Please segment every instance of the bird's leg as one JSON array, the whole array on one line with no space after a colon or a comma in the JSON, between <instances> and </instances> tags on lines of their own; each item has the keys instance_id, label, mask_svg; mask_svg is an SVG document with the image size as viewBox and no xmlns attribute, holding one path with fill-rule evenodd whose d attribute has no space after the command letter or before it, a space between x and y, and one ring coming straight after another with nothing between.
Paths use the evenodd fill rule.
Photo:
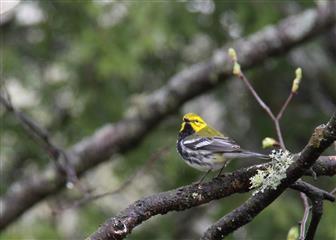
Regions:
<instances>
[{"instance_id":1,"label":"bird's leg","mask_svg":"<svg viewBox=\"0 0 336 240\"><path fill-rule=\"evenodd\" d=\"M227 160L223 166L220 170L217 176L218 178L220 176L224 168L229 164L230 160ZM225 172L223 175L225 176Z\"/></svg>"},{"instance_id":2,"label":"bird's leg","mask_svg":"<svg viewBox=\"0 0 336 240\"><path fill-rule=\"evenodd\" d=\"M202 177L198 182L198 184L202 183L206 176L210 173L212 169L209 169Z\"/></svg>"},{"instance_id":3,"label":"bird's leg","mask_svg":"<svg viewBox=\"0 0 336 240\"><path fill-rule=\"evenodd\" d=\"M220 170L217 176L217 177L221 177L220 176L223 170L226 166L225 164ZM224 175L225 175L225 174L224 173Z\"/></svg>"}]
</instances>

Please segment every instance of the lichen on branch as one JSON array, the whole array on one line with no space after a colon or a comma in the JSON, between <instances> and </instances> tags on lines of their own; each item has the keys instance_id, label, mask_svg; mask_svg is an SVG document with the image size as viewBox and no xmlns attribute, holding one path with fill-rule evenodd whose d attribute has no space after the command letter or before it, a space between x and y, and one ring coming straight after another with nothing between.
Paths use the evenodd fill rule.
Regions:
<instances>
[{"instance_id":1,"label":"lichen on branch","mask_svg":"<svg viewBox=\"0 0 336 240\"><path fill-rule=\"evenodd\" d=\"M258 170L256 175L250 178L251 187L250 189L258 188L254 191L253 196L259 192L263 192L267 189L276 189L281 182L281 180L287 178L286 172L289 167L293 162L293 156L290 152L281 150L275 151L274 149L270 155L271 160L271 165L264 169Z\"/></svg>"}]
</instances>

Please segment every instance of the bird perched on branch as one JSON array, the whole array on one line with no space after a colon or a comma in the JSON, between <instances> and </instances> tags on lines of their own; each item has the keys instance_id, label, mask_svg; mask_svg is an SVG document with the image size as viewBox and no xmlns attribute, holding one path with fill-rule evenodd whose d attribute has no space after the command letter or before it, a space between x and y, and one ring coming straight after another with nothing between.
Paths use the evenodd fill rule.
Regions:
<instances>
[{"instance_id":1,"label":"bird perched on branch","mask_svg":"<svg viewBox=\"0 0 336 240\"><path fill-rule=\"evenodd\" d=\"M224 167L228 164L231 159L248 158L252 158L269 159L269 156L262 154L256 153L241 149L239 145L232 139L224 135L220 132L210 126L199 116L193 113L188 113L184 115L182 124L179 132L177 144L177 149L182 158L185 160L188 165L202 171L208 171L201 179L200 182L204 179L207 174L212 171L220 170L219 175Z\"/></svg>"}]
</instances>

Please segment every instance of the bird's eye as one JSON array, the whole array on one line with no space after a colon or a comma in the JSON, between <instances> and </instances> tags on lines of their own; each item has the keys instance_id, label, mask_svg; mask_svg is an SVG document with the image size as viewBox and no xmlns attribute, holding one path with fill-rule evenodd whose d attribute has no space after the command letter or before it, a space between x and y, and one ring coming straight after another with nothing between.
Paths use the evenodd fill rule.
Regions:
<instances>
[{"instance_id":1,"label":"bird's eye","mask_svg":"<svg viewBox=\"0 0 336 240\"><path fill-rule=\"evenodd\" d=\"M185 122L189 122L189 119L185 118L183 118L184 123Z\"/></svg>"}]
</instances>

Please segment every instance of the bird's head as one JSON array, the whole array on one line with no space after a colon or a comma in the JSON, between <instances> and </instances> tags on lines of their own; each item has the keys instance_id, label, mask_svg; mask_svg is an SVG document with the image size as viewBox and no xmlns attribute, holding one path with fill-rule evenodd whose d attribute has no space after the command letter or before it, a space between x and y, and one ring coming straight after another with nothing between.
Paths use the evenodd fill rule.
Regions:
<instances>
[{"instance_id":1,"label":"bird's head","mask_svg":"<svg viewBox=\"0 0 336 240\"><path fill-rule=\"evenodd\" d=\"M190 126L193 130L193 131L197 132L201 130L202 129L207 126L207 124L201 117L194 113L186 113L183 118L183 122L181 126L180 132L181 132L185 129L187 125L191 125Z\"/></svg>"}]
</instances>

